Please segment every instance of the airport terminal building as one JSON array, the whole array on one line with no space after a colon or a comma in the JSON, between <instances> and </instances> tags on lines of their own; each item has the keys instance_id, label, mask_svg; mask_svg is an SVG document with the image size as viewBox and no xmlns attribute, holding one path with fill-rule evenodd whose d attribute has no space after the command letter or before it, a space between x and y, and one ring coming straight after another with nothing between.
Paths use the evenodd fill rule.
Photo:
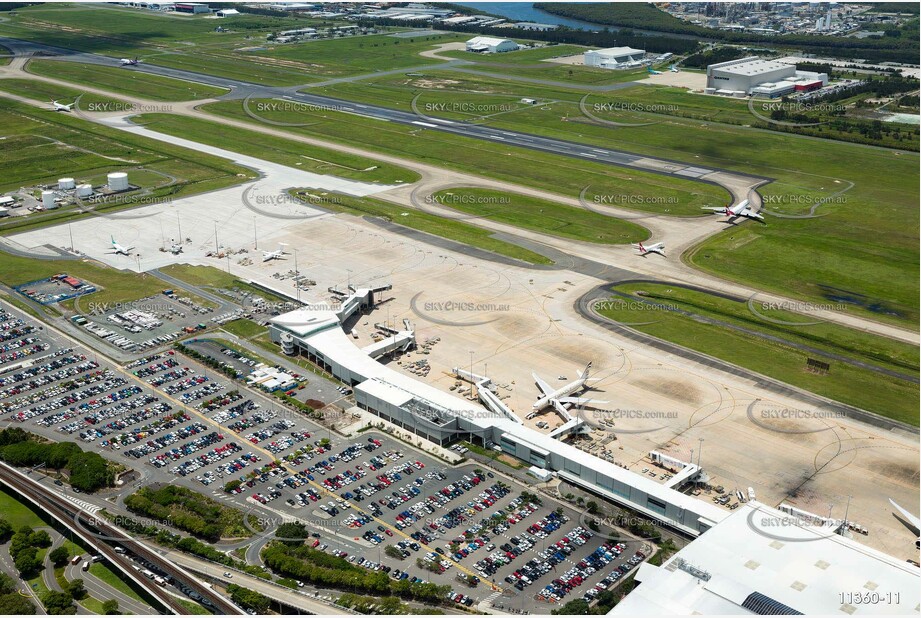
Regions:
<instances>
[{"instance_id":1,"label":"airport terminal building","mask_svg":"<svg viewBox=\"0 0 921 618\"><path fill-rule=\"evenodd\" d=\"M536 468L554 473L562 479L629 508L689 536L696 536L714 526L728 513L712 503L700 500L606 461L550 436L525 426L517 419L448 393L406 375L374 360L371 355L383 349L400 349L412 340L412 330L394 331L391 337L366 348L358 348L340 325L344 313L321 307L307 307L277 316L269 322L270 337L289 355L303 355L352 388L358 407L443 447L461 439L480 446L496 445L504 452ZM352 296L368 299L370 291L358 289ZM354 312L359 306L351 302Z\"/></svg>"}]
</instances>

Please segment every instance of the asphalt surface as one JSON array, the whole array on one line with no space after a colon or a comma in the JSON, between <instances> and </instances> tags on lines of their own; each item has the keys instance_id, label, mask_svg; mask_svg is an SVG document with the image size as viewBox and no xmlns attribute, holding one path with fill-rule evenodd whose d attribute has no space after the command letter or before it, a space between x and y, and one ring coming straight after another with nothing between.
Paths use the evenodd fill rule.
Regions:
<instances>
[{"instance_id":1,"label":"asphalt surface","mask_svg":"<svg viewBox=\"0 0 921 618\"><path fill-rule=\"evenodd\" d=\"M312 85L282 87L261 85L199 73L142 63L125 69L228 88L232 91L218 98L224 100L256 98L279 98L296 103L330 108L379 120L423 127L429 129L496 143L511 145L587 161L598 162L688 179L694 179L723 186L733 194L737 200L746 198L733 185L714 182L703 177L716 172L723 172L744 180L746 185L754 186L770 179L709 167L700 167L677 161L639 155L624 151L589 146L573 142L520 132L502 130L485 126L428 117L424 115L299 91ZM114 58L0 36L0 44L12 48L18 55L41 51L59 54L51 59L85 63L111 67L120 67L120 61ZM618 89L627 84L615 84Z\"/></svg>"}]
</instances>

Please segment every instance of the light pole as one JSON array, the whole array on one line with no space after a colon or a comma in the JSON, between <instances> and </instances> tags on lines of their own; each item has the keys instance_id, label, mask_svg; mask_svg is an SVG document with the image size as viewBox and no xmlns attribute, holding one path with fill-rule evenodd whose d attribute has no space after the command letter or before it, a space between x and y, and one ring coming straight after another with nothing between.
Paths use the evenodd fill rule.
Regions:
<instances>
[{"instance_id":1,"label":"light pole","mask_svg":"<svg viewBox=\"0 0 921 618\"><path fill-rule=\"evenodd\" d=\"M258 250L257 224L257 219L256 215L253 216L254 226L254 250Z\"/></svg>"},{"instance_id":2,"label":"light pole","mask_svg":"<svg viewBox=\"0 0 921 618\"><path fill-rule=\"evenodd\" d=\"M471 394L474 399L476 398L476 384L473 372L473 359L474 351L469 351L470 357L470 370L471 390Z\"/></svg>"},{"instance_id":3,"label":"light pole","mask_svg":"<svg viewBox=\"0 0 921 618\"><path fill-rule=\"evenodd\" d=\"M215 247L215 255L219 254L219 248L217 230L217 223L215 220L214 225Z\"/></svg>"}]
</instances>

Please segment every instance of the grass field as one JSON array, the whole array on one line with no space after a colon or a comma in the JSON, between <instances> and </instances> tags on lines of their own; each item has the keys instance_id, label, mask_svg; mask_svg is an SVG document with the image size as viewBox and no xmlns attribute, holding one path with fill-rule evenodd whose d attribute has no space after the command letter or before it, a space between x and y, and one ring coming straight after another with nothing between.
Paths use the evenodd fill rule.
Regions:
<instances>
[{"instance_id":1,"label":"grass field","mask_svg":"<svg viewBox=\"0 0 921 618\"><path fill-rule=\"evenodd\" d=\"M215 146L310 172L350 179L362 182L387 184L410 183L418 180L420 176L416 172L390 164L330 149L313 146L282 138L236 128L229 132L220 123L167 114L143 114L134 118L135 123L144 125L152 130Z\"/></svg>"},{"instance_id":2,"label":"grass field","mask_svg":"<svg viewBox=\"0 0 921 618\"><path fill-rule=\"evenodd\" d=\"M195 286L201 286L211 288L213 292L220 295L218 288L231 289L236 288L243 292L248 292L253 295L260 296L267 301L276 303L283 302L287 299L271 294L244 282L232 275L215 267L183 264L173 264L159 269L165 274Z\"/></svg>"},{"instance_id":3,"label":"grass field","mask_svg":"<svg viewBox=\"0 0 921 618\"><path fill-rule=\"evenodd\" d=\"M646 229L625 220L607 216L584 209L526 196L506 193L492 190L467 188L453 188L438 192L432 197L437 203L482 218L562 238L585 242L604 244L622 244L644 241L650 236Z\"/></svg>"},{"instance_id":4,"label":"grass field","mask_svg":"<svg viewBox=\"0 0 921 618\"><path fill-rule=\"evenodd\" d=\"M333 78L397 69L443 63L443 60L420 56L419 53L445 43L465 40L470 37L458 34L430 35L404 38L381 35L357 36L274 46L272 50L252 52L252 57L278 59L292 62L292 66L301 70L312 78Z\"/></svg>"},{"instance_id":5,"label":"grass field","mask_svg":"<svg viewBox=\"0 0 921 618\"><path fill-rule=\"evenodd\" d=\"M672 195L692 212L697 206L715 203L729 203L728 194L721 188L710 184L595 163L428 130L423 127L384 122L349 114L324 110L320 112L266 112L265 117L272 121L308 122L309 126L290 128L292 132L319 137L351 145L357 145L447 168L480 174L576 197L588 185L593 193L646 197ZM248 119L240 104L228 101L204 105L206 111L241 119ZM637 209L660 211L661 206L637 205Z\"/></svg>"},{"instance_id":6,"label":"grass field","mask_svg":"<svg viewBox=\"0 0 921 618\"><path fill-rule=\"evenodd\" d=\"M266 328L251 320L241 318L221 325L221 329L239 337L243 339L247 339L265 334Z\"/></svg>"},{"instance_id":7,"label":"grass field","mask_svg":"<svg viewBox=\"0 0 921 618\"><path fill-rule=\"evenodd\" d=\"M184 606L193 615L212 615L209 611L199 604L189 600L176 597L175 601Z\"/></svg>"},{"instance_id":8,"label":"grass field","mask_svg":"<svg viewBox=\"0 0 921 618\"><path fill-rule=\"evenodd\" d=\"M161 292L166 286L163 281L151 275L134 273L110 268L100 263L89 260L35 260L3 253L0 253L0 281L9 286L13 286L48 277L55 274L65 272L81 279L90 281L101 289L86 297L94 302L105 303L123 303Z\"/></svg>"},{"instance_id":9,"label":"grass field","mask_svg":"<svg viewBox=\"0 0 921 618\"><path fill-rule=\"evenodd\" d=\"M0 90L24 97L30 98L44 103L56 100L67 105L80 96L79 108L84 110L91 106L108 106L114 109L125 109L128 103L111 97L105 97L84 91L78 88L65 87L31 79L9 78L0 80ZM48 109L52 105L48 103Z\"/></svg>"},{"instance_id":10,"label":"grass field","mask_svg":"<svg viewBox=\"0 0 921 618\"><path fill-rule=\"evenodd\" d=\"M335 200L324 200L322 209L351 214L358 216L370 216L384 218L396 224L462 243L526 262L537 264L551 264L552 260L519 246L493 238L489 230L461 221L441 217L372 198L356 198L336 193Z\"/></svg>"},{"instance_id":11,"label":"grass field","mask_svg":"<svg viewBox=\"0 0 921 618\"><path fill-rule=\"evenodd\" d=\"M918 425L918 385L905 379L875 371L871 367L909 376L918 376L917 347L852 329L828 323L798 326L780 325L760 318L748 310L746 303L663 284L631 283L613 287L615 298L636 299L626 304L605 304L599 313L616 321L637 324L632 327L649 334L719 358L826 397L913 425ZM758 312L775 320L803 323L804 317L788 311L759 308ZM806 371L807 356L831 363L831 370L826 376ZM638 304L645 301L658 304L659 308ZM808 346L812 351L800 350L795 346Z\"/></svg>"},{"instance_id":12,"label":"grass field","mask_svg":"<svg viewBox=\"0 0 921 618\"><path fill-rule=\"evenodd\" d=\"M97 562L90 565L89 573L93 575L112 588L142 603L147 603L124 579L102 563Z\"/></svg>"},{"instance_id":13,"label":"grass field","mask_svg":"<svg viewBox=\"0 0 921 618\"><path fill-rule=\"evenodd\" d=\"M629 111L616 113L594 112L600 117L626 122L660 120L656 125L614 128L596 124L583 117L577 106L582 94L575 91L494 79L478 80L449 70L414 76L386 76L369 82L365 94L354 84L335 84L322 89L324 93L346 99L375 100L381 104L408 110L410 100L421 91L420 105L450 102L478 105L502 103L514 105L514 111L492 114L477 120L498 128L528 132L604 147L612 146L633 152L772 177L777 180L759 189L766 197L767 225L734 227L713 237L686 257L692 264L711 273L763 289L814 302L824 302L831 296L853 297L853 309L867 317L917 329L919 288L918 251L918 156L883 149L745 127L745 115L754 122L744 102L685 94L673 88L634 87L605 94L593 94L588 100L589 109L618 102L629 110L634 104L676 106L674 113L686 113L690 118ZM673 214L690 214L704 203L681 199ZM782 219L771 214L801 215L823 200L816 210L819 219ZM523 96L532 96L547 104L521 108L513 103ZM439 112L431 115L460 119L461 115ZM710 204L726 203L725 199L711 199ZM555 183L561 191L567 182Z\"/></svg>"},{"instance_id":14,"label":"grass field","mask_svg":"<svg viewBox=\"0 0 921 618\"><path fill-rule=\"evenodd\" d=\"M254 172L220 158L192 151L89 122L74 115L42 110L0 97L0 132L4 137L4 177L0 184L0 192L55 182L62 176L74 177L79 183L96 180L98 185L108 172L128 171L132 182L147 187L145 199L181 197L237 184L252 176ZM55 210L5 218L0 225L0 233L6 234L92 215L78 213L72 205ZM97 206L97 212L113 211L131 207L134 203L114 200Z\"/></svg>"},{"instance_id":15,"label":"grass field","mask_svg":"<svg viewBox=\"0 0 921 618\"><path fill-rule=\"evenodd\" d=\"M174 101L186 101L218 97L226 93L227 89L145 73L127 68L115 68L69 62L42 60L30 60L25 69L33 74L85 85L126 95L157 101L169 102Z\"/></svg>"},{"instance_id":16,"label":"grass field","mask_svg":"<svg viewBox=\"0 0 921 618\"><path fill-rule=\"evenodd\" d=\"M29 526L33 528L47 525L33 510L18 500L5 490L0 490L0 516L11 524L14 530L24 526Z\"/></svg>"}]
</instances>

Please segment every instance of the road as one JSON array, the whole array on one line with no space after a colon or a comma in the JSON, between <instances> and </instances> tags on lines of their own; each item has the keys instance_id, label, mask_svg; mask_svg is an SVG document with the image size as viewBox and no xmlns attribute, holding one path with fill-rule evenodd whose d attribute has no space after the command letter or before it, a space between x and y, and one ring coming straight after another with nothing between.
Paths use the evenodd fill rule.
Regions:
<instances>
[{"instance_id":1,"label":"road","mask_svg":"<svg viewBox=\"0 0 921 618\"><path fill-rule=\"evenodd\" d=\"M78 524L76 518L87 519L83 509L59 493L51 491L40 483L5 463L0 463L0 480L19 495L24 497L74 532L84 544L103 556L126 576L175 613L182 614L191 613L186 607L176 602L173 596L135 572L126 556L115 552L113 548L99 539L83 525ZM130 540L128 535L101 519L92 518L94 526L98 529L100 534L123 540L120 542L136 555L154 564L164 573L210 600L223 614L243 614L242 610L226 599L202 587L196 580L183 570L154 552L141 542Z\"/></svg>"}]
</instances>

